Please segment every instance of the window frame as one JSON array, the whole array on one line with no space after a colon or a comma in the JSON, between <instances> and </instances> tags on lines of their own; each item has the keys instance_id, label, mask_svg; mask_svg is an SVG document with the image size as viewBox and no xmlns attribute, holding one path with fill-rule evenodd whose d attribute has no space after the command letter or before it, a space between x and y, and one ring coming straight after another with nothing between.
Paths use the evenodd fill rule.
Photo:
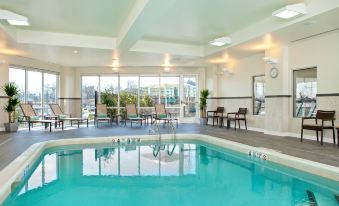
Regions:
<instances>
[{"instance_id":1,"label":"window frame","mask_svg":"<svg viewBox=\"0 0 339 206\"><path fill-rule=\"evenodd\" d=\"M42 117L46 115L43 106L44 108L44 74L49 74L56 75L56 102L57 104L60 94L60 73L58 72L45 69L41 69L37 68L24 66L20 65L10 64L8 67L8 77L10 74L10 69L16 69L25 71L25 78L24 99L24 103L26 103L28 98L27 99L28 83L28 73L29 71L36 72L41 72L42 78L41 84L42 88L41 92L42 98L41 102L42 108L42 114L41 112Z\"/></svg>"},{"instance_id":2,"label":"window frame","mask_svg":"<svg viewBox=\"0 0 339 206\"><path fill-rule=\"evenodd\" d=\"M255 87L254 82L255 84L255 78L260 77L265 77L265 74L259 74L261 75L256 75L252 76L252 114L256 116L263 116L266 114L255 114ZM265 96L265 89L266 85L265 85L264 86L264 98ZM266 80L265 79L265 84L266 84Z\"/></svg>"},{"instance_id":3,"label":"window frame","mask_svg":"<svg viewBox=\"0 0 339 206\"><path fill-rule=\"evenodd\" d=\"M316 77L318 83L318 70L317 66L312 66L314 67L310 67L298 69L293 69L292 72L292 102L293 100L292 105L292 117L295 118L302 118L302 116L300 117L296 116L296 83L295 72L306 70L313 69L317 70L316 71L317 76ZM318 87L317 85L317 89L318 91ZM317 97L317 94L316 95ZM316 102L317 104L317 101Z\"/></svg>"}]
</instances>

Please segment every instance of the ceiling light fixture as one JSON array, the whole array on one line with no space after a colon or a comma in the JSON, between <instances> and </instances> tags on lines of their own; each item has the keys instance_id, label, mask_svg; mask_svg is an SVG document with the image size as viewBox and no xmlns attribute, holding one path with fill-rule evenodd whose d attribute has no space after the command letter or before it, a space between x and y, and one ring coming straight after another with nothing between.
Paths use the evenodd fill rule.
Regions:
<instances>
[{"instance_id":1,"label":"ceiling light fixture","mask_svg":"<svg viewBox=\"0 0 339 206\"><path fill-rule=\"evenodd\" d=\"M113 66L112 71L117 72L119 71L119 68L118 67L114 67Z\"/></svg>"},{"instance_id":2,"label":"ceiling light fixture","mask_svg":"<svg viewBox=\"0 0 339 206\"><path fill-rule=\"evenodd\" d=\"M231 38L227 36L219 38L213 40L209 42L210 45L217 46L222 46L231 44L232 42Z\"/></svg>"},{"instance_id":3,"label":"ceiling light fixture","mask_svg":"<svg viewBox=\"0 0 339 206\"><path fill-rule=\"evenodd\" d=\"M170 72L170 67L164 67L164 71L166 72Z\"/></svg>"},{"instance_id":4,"label":"ceiling light fixture","mask_svg":"<svg viewBox=\"0 0 339 206\"><path fill-rule=\"evenodd\" d=\"M300 3L296 4L288 5L280 9L273 12L272 13L273 16L285 19L289 19L295 17L299 15L305 14L307 13L306 9L306 5L303 3Z\"/></svg>"},{"instance_id":5,"label":"ceiling light fixture","mask_svg":"<svg viewBox=\"0 0 339 206\"><path fill-rule=\"evenodd\" d=\"M9 24L17 26L29 26L29 22L27 17L20 15L11 11L5 10L0 10L0 19L5 20L7 20Z\"/></svg>"},{"instance_id":6,"label":"ceiling light fixture","mask_svg":"<svg viewBox=\"0 0 339 206\"><path fill-rule=\"evenodd\" d=\"M278 60L270 56L266 56L263 58L264 62L265 62L269 64L274 65L278 63Z\"/></svg>"},{"instance_id":7,"label":"ceiling light fixture","mask_svg":"<svg viewBox=\"0 0 339 206\"><path fill-rule=\"evenodd\" d=\"M78 50L74 50L73 53L76 54L78 53Z\"/></svg>"}]
</instances>

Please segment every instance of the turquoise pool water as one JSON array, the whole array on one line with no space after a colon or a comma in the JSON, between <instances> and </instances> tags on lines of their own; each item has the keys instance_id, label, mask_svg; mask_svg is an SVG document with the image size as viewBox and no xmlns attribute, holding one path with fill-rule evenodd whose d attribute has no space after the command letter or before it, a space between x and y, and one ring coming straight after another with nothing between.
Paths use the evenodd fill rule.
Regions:
<instances>
[{"instance_id":1,"label":"turquoise pool water","mask_svg":"<svg viewBox=\"0 0 339 206\"><path fill-rule=\"evenodd\" d=\"M3 204L5 206L13 205L18 206L55 206L80 205L84 206L103 205L107 206L116 205L122 206L139 205L161 206L174 205L228 205L235 206L239 205L272 206L301 205L311 205L307 192L314 195L318 205L324 206L338 205L335 198L335 194L339 194L339 182L329 180L266 161L251 158L247 155L200 142L185 141L181 142L157 144L153 142L133 142L128 144L114 145L81 145L69 147L61 147L48 149L28 171L25 177Z\"/></svg>"}]
</instances>

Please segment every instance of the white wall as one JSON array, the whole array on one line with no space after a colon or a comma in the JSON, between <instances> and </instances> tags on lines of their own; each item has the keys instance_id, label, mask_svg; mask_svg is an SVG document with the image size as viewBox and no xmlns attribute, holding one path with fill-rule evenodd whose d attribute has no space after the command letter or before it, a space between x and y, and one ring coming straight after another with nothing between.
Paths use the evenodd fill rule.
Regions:
<instances>
[{"instance_id":1,"label":"white wall","mask_svg":"<svg viewBox=\"0 0 339 206\"><path fill-rule=\"evenodd\" d=\"M263 116L259 115L251 115L253 114L252 110L253 106L252 99L253 85L253 76L256 76L265 74L265 65L263 61L264 53L259 53L254 55L239 59L232 58L232 67L228 68L233 71L233 74L220 74L222 68L210 68L210 71L206 71L206 86L210 89L212 94L211 97L225 97L225 99L213 99L208 101L208 110L215 110L217 106L221 106L225 107L226 112L233 112L237 111L239 107L244 107L248 108L248 126L254 128L258 129L262 129L264 124L263 122L264 120Z\"/></svg>"},{"instance_id":2,"label":"white wall","mask_svg":"<svg viewBox=\"0 0 339 206\"><path fill-rule=\"evenodd\" d=\"M317 67L318 94L333 94L333 96L317 97L317 109L332 110L337 110L336 118L339 119L339 97L334 95L339 93L339 32L336 31L285 45L279 45L271 49L265 51L265 56L270 56L276 58L279 62L276 66L279 71L279 76L274 79L270 77L270 70L272 66L263 62L262 58L264 54L259 54L244 58L234 60L234 75L216 76L216 72L206 72L206 85L212 92L214 97L229 97L252 96L252 75L265 74L266 84L266 89L265 93L267 96L280 95L280 97L274 97L266 98L266 114L263 116L249 116L250 126L260 130L263 129L265 133L281 135L287 135L299 137L300 133L301 119L293 117L293 70L313 67ZM225 106L228 112L235 110L239 107L245 106L252 111L252 99L220 99L208 101L210 105L217 106ZM326 141L332 141L332 134L326 133ZM305 132L314 139L314 132ZM218 85L216 89L215 83Z\"/></svg>"}]
</instances>

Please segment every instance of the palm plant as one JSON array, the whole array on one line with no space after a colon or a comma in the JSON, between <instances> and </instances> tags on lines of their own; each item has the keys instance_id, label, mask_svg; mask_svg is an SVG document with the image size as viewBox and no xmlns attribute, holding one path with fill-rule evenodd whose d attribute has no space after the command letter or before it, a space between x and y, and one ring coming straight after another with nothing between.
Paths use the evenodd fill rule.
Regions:
<instances>
[{"instance_id":1,"label":"palm plant","mask_svg":"<svg viewBox=\"0 0 339 206\"><path fill-rule=\"evenodd\" d=\"M17 86L13 83L8 83L3 86L3 90L8 97L9 99L7 103L4 107L4 112L5 110L8 114L9 119L9 123L14 123L15 121L15 114L16 108L20 103L20 101L18 97L15 96L19 93L19 90Z\"/></svg>"},{"instance_id":2,"label":"palm plant","mask_svg":"<svg viewBox=\"0 0 339 206\"><path fill-rule=\"evenodd\" d=\"M210 91L208 89L204 89L200 91L200 114L201 118L206 118L206 112L207 102L207 98L210 94Z\"/></svg>"}]
</instances>

